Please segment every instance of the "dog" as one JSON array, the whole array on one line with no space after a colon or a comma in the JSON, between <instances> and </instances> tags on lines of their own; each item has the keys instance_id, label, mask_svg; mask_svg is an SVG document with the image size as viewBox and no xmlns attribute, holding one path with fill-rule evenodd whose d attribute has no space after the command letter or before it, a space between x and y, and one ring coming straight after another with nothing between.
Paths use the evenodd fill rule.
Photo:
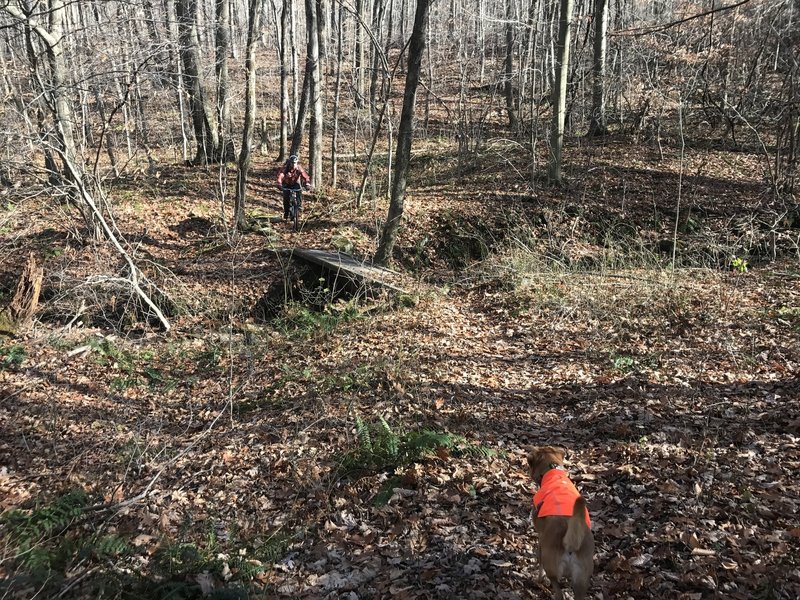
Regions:
<instances>
[{"instance_id":1,"label":"dog","mask_svg":"<svg viewBox=\"0 0 800 600\"><path fill-rule=\"evenodd\" d=\"M569 580L576 600L585 600L593 571L594 539L590 528L591 524L585 501L567 475L563 465L565 449L547 446L530 448L527 458L531 477L539 488L534 497L534 525L539 537L539 551L540 579L546 574L553 586L554 600L563 600L562 579Z\"/></svg>"}]
</instances>

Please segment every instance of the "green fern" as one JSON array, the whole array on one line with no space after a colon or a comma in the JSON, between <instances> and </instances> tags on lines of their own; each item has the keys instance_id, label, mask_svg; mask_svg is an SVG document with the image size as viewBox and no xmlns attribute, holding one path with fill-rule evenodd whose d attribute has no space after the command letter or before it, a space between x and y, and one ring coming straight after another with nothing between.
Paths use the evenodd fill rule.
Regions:
<instances>
[{"instance_id":1,"label":"green fern","mask_svg":"<svg viewBox=\"0 0 800 600\"><path fill-rule=\"evenodd\" d=\"M27 511L23 510L11 510L0 518L0 522L7 525L15 543L21 546L32 544L44 537L56 533L62 532L69 527L71 523L81 516L88 503L88 498L84 490L76 489L56 498L47 504Z\"/></svg>"},{"instance_id":2,"label":"green fern","mask_svg":"<svg viewBox=\"0 0 800 600\"><path fill-rule=\"evenodd\" d=\"M370 427L362 420L360 416L356 416L356 437L361 451L371 453L372 449L372 441L370 431Z\"/></svg>"},{"instance_id":3,"label":"green fern","mask_svg":"<svg viewBox=\"0 0 800 600\"><path fill-rule=\"evenodd\" d=\"M113 534L100 537L91 543L86 545L84 552L90 551L97 559L103 560L108 559L129 553L131 549L130 545L127 540Z\"/></svg>"},{"instance_id":4,"label":"green fern","mask_svg":"<svg viewBox=\"0 0 800 600\"><path fill-rule=\"evenodd\" d=\"M255 554L263 563L274 563L281 559L286 553L292 538L288 535L279 531L275 531L265 542L255 549Z\"/></svg>"},{"instance_id":5,"label":"green fern","mask_svg":"<svg viewBox=\"0 0 800 600\"><path fill-rule=\"evenodd\" d=\"M341 458L341 469L346 472L352 471L391 470L429 459L444 449L452 456L469 456L481 458L495 456L497 452L484 446L468 442L463 436L446 432L431 430L422 430L405 433L394 431L384 417L379 416L374 423L366 423L357 415L356 420L356 447Z\"/></svg>"},{"instance_id":6,"label":"green fern","mask_svg":"<svg viewBox=\"0 0 800 600\"><path fill-rule=\"evenodd\" d=\"M379 416L379 430L382 448L386 458L392 460L398 456L400 451L401 439L391 428L383 416Z\"/></svg>"}]
</instances>

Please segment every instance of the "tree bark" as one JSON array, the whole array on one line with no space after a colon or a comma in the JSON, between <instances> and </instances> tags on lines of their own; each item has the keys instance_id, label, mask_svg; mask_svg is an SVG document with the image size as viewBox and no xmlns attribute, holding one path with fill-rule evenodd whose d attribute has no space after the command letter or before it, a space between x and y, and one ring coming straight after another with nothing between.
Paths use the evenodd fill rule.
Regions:
<instances>
[{"instance_id":1,"label":"tree bark","mask_svg":"<svg viewBox=\"0 0 800 600\"><path fill-rule=\"evenodd\" d=\"M386 265L390 260L403 214L414 126L414 112L416 101L416 93L420 77L422 59L425 51L427 20L431 0L417 0L417 4L414 25L409 44L408 68L405 86L403 105L397 139L396 159L390 204L386 221L384 225L374 261L379 265Z\"/></svg>"},{"instance_id":2,"label":"tree bark","mask_svg":"<svg viewBox=\"0 0 800 600\"><path fill-rule=\"evenodd\" d=\"M197 0L176 0L175 5L180 51L183 67L184 82L189 98L189 105L197 146L195 158L193 162L197 164L207 164L215 162L219 155L219 145L218 132L211 119L212 114L203 87L200 72L200 61L199 40L197 32Z\"/></svg>"},{"instance_id":3,"label":"tree bark","mask_svg":"<svg viewBox=\"0 0 800 600\"><path fill-rule=\"evenodd\" d=\"M344 7L340 5L337 23L337 61L333 108L333 129L331 143L331 187L335 189L338 183L338 161L337 157L339 130L339 116L342 70L343 49L342 30L343 19L345 14Z\"/></svg>"},{"instance_id":4,"label":"tree bark","mask_svg":"<svg viewBox=\"0 0 800 600\"><path fill-rule=\"evenodd\" d=\"M222 155L232 152L225 147L227 134L231 130L229 93L228 58L230 50L230 0L215 0L216 8L215 53L215 68L217 80L217 133L219 142L222 146Z\"/></svg>"},{"instance_id":5,"label":"tree bark","mask_svg":"<svg viewBox=\"0 0 800 600\"><path fill-rule=\"evenodd\" d=\"M286 158L286 143L288 136L288 128L290 116L289 79L289 66L290 58L288 54L288 48L290 33L289 12L291 9L291 0L282 0L280 27L280 40L279 44L280 62L280 135L278 160L283 162Z\"/></svg>"},{"instance_id":6,"label":"tree bark","mask_svg":"<svg viewBox=\"0 0 800 600\"><path fill-rule=\"evenodd\" d=\"M311 81L310 82L311 74L307 67L304 74L302 90L293 131L292 141L290 149L290 154L298 155L302 142L303 133L305 128L305 122L307 117L308 109L310 87Z\"/></svg>"},{"instance_id":7,"label":"tree bark","mask_svg":"<svg viewBox=\"0 0 800 600\"><path fill-rule=\"evenodd\" d=\"M9 305L0 310L0 335L15 335L26 325L37 309L43 274L43 268L38 263L33 253L31 252L18 282L15 293Z\"/></svg>"},{"instance_id":8,"label":"tree bark","mask_svg":"<svg viewBox=\"0 0 800 600\"><path fill-rule=\"evenodd\" d=\"M514 98L513 85L514 69L513 71L515 38L514 33L515 22L513 13L514 9L514 4L513 0L507 0L506 23L506 52L504 64L504 92L506 103L506 107L508 115L509 127L513 131L518 131L519 125Z\"/></svg>"},{"instance_id":9,"label":"tree bark","mask_svg":"<svg viewBox=\"0 0 800 600\"><path fill-rule=\"evenodd\" d=\"M555 72L552 100L553 118L551 127L550 146L550 160L548 172L548 176L551 183L560 184L562 180L562 154L566 108L566 97L568 78L570 46L570 27L573 9L574 0L560 0L560 10L558 40L557 44Z\"/></svg>"},{"instance_id":10,"label":"tree bark","mask_svg":"<svg viewBox=\"0 0 800 600\"><path fill-rule=\"evenodd\" d=\"M246 94L245 112L241 147L238 160L237 184L234 211L234 226L238 231L242 231L246 228L245 209L248 170L251 162L253 130L256 117L256 110L255 45L260 24L261 0L249 0L248 4L249 10L245 64Z\"/></svg>"},{"instance_id":11,"label":"tree bark","mask_svg":"<svg viewBox=\"0 0 800 600\"><path fill-rule=\"evenodd\" d=\"M595 24L594 37L593 89L592 104L592 114L588 134L592 136L600 136L608 134L607 125L605 95L607 52L608 0L595 0L594 26Z\"/></svg>"},{"instance_id":12,"label":"tree bark","mask_svg":"<svg viewBox=\"0 0 800 600\"><path fill-rule=\"evenodd\" d=\"M322 104L323 92L321 84L319 29L318 24L319 17L317 0L305 0L307 27L307 51L306 68L309 74L309 101L311 105L311 119L309 137L309 158L310 176L314 187L322 186L322 157L323 151L322 138L323 116Z\"/></svg>"},{"instance_id":13,"label":"tree bark","mask_svg":"<svg viewBox=\"0 0 800 600\"><path fill-rule=\"evenodd\" d=\"M365 76L364 71L366 63L363 24L365 17L365 10L366 0L356 0L355 46L355 83L356 105L361 109L364 105L364 95L365 97L364 82Z\"/></svg>"}]
</instances>

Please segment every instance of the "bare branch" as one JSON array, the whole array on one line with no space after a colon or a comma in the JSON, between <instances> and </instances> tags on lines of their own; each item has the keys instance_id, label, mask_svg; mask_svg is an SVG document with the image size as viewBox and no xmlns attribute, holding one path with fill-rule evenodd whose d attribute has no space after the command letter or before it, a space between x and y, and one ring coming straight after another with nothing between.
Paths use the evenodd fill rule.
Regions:
<instances>
[{"instance_id":1,"label":"bare branch","mask_svg":"<svg viewBox=\"0 0 800 600\"><path fill-rule=\"evenodd\" d=\"M714 14L734 9L746 4L752 0L742 0L734 4L716 8L681 19L664 24L643 28L622 30L610 33L609 35L616 36L629 36L634 37L648 35L660 32L696 19L702 18Z\"/></svg>"}]
</instances>

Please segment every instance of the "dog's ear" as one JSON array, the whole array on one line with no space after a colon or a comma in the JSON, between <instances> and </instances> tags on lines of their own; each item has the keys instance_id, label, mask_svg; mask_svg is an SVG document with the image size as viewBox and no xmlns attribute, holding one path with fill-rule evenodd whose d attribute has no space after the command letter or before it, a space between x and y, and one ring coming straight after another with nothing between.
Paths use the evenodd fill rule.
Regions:
<instances>
[{"instance_id":1,"label":"dog's ear","mask_svg":"<svg viewBox=\"0 0 800 600\"><path fill-rule=\"evenodd\" d=\"M540 458L542 448L534 446L530 446L526 448L527 452L527 460L529 472L530 476L534 476L534 472L537 464Z\"/></svg>"},{"instance_id":2,"label":"dog's ear","mask_svg":"<svg viewBox=\"0 0 800 600\"><path fill-rule=\"evenodd\" d=\"M563 462L567 451L565 448L558 446L546 446L535 449L537 450L537 462L546 460L551 462L554 458L559 464Z\"/></svg>"}]
</instances>

